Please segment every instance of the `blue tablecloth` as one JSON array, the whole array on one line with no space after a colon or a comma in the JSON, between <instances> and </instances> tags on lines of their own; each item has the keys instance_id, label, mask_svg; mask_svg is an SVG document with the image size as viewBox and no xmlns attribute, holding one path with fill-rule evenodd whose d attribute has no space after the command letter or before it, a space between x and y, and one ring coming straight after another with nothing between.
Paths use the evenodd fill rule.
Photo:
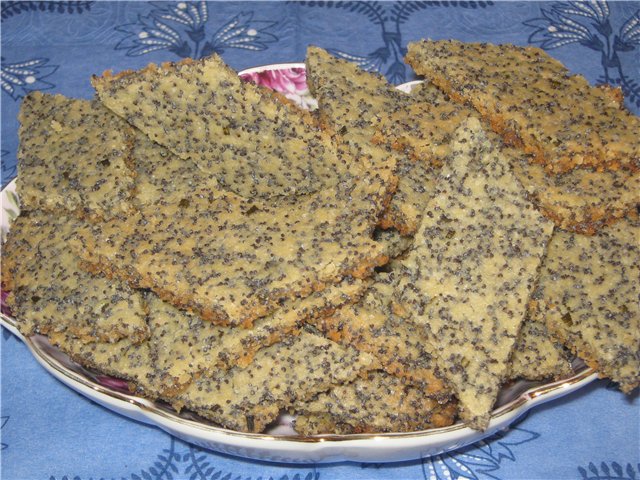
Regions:
<instances>
[{"instance_id":1,"label":"blue tablecloth","mask_svg":"<svg viewBox=\"0 0 640 480\"><path fill-rule=\"evenodd\" d=\"M303 61L306 45L313 44L343 52L399 84L415 77L401 59L407 42L426 37L538 45L593 83L607 81L623 89L629 109L640 113L640 2L559 3L496 3L484 1L360 2L210 2L2 2L2 186L16 176L17 115L22 97L31 90L45 90L76 97L91 97L90 75L104 71L143 67L148 63L218 52L235 69L272 63ZM47 375L15 337L3 330L1 345L1 475L3 479L236 479L448 479L640 479L640 402L637 394L626 397L602 379L569 396L536 409L511 429L465 450L435 458L395 464L280 465L245 460L201 450L173 438L162 431L121 417L83 398Z\"/></svg>"}]
</instances>

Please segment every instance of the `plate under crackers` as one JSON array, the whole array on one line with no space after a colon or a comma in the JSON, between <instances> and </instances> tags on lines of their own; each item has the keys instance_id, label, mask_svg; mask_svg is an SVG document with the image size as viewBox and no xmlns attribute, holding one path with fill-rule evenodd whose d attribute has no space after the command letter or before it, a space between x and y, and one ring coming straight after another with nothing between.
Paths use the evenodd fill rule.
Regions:
<instances>
[{"instance_id":1,"label":"plate under crackers","mask_svg":"<svg viewBox=\"0 0 640 480\"><path fill-rule=\"evenodd\" d=\"M247 458L278 462L305 463L326 463L342 461L373 462L393 462L427 457L458 449L490 436L496 432L507 427L532 408L580 389L597 378L597 373L577 358L572 361L572 374L566 378L550 382L517 380L503 387L498 398L487 429L481 432L467 427L461 423L441 428L405 433L299 436L292 428L293 417L285 416L279 418L277 424L262 434L242 433L222 428L185 409L179 413L162 401L153 401L131 394L124 381L101 374L78 364L48 342L46 337L39 335L25 337L16 329L16 320L2 312L0 323L25 343L36 360L52 375L67 386L93 401L121 415L158 427L187 442L212 450ZM303 107L314 107L315 103L306 86L304 63L287 63L255 67L239 72L240 76L280 92ZM0 225L3 242L13 220L21 213L13 180L0 194L2 208ZM398 86L400 90L409 91L418 81Z\"/></svg>"}]
</instances>

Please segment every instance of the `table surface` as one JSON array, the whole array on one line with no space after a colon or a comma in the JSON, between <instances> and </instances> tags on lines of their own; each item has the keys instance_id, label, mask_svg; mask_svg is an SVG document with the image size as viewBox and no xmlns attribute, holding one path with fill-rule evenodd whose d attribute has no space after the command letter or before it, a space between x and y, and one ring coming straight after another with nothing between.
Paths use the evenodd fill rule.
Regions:
<instances>
[{"instance_id":1,"label":"table surface","mask_svg":"<svg viewBox=\"0 0 640 480\"><path fill-rule=\"evenodd\" d=\"M16 176L17 116L22 97L31 90L45 90L75 97L91 98L90 76L108 69L119 70L142 67L150 62L170 61L217 52L235 69L272 63L304 61L306 45L313 44L341 52L386 75L393 84L415 79L415 74L401 61L406 43L422 38L454 38L462 40L538 45L593 83L606 81L623 88L628 108L640 113L640 2L603 2L596 4L464 1L422 2L257 2L30 2L2 2L2 187ZM607 380L599 380L573 394L537 408L510 429L462 451L433 458L393 464L284 465L251 461L201 450L154 428L121 417L85 399L51 377L39 366L19 340L4 329L1 340L1 478L6 479L192 479L244 480L389 479L566 479L640 479L640 403L637 393L625 397ZM140 40L152 37L157 40L151 49Z\"/></svg>"}]
</instances>

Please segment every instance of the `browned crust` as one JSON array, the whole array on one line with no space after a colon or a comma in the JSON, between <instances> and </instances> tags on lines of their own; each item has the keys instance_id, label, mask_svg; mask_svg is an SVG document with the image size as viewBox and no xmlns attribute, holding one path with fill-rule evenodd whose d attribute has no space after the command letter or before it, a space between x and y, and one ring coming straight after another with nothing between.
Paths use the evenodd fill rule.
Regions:
<instances>
[{"instance_id":1,"label":"browned crust","mask_svg":"<svg viewBox=\"0 0 640 480\"><path fill-rule=\"evenodd\" d=\"M378 222L378 227L384 230L395 229L403 236L407 236L415 234L418 230L418 226L417 222L411 221L392 203L382 214Z\"/></svg>"},{"instance_id":2,"label":"browned crust","mask_svg":"<svg viewBox=\"0 0 640 480\"><path fill-rule=\"evenodd\" d=\"M456 401L439 405L433 410L426 413L426 418L422 417L418 417L407 421L398 429L394 429L393 432L411 432L426 428L425 422L429 424L428 428L438 428L450 426L454 423L458 409ZM354 425L345 421L337 421L329 420L332 422L334 429L339 425L348 425L350 434L368 434L383 433L391 430L386 429L382 430L374 428L366 423L358 423ZM311 433L313 434L332 433L331 431L326 431L322 430ZM331 418L331 413L326 414Z\"/></svg>"},{"instance_id":3,"label":"browned crust","mask_svg":"<svg viewBox=\"0 0 640 480\"><path fill-rule=\"evenodd\" d=\"M624 108L624 94L621 87L615 87L609 84L601 84L597 86L599 88L611 98L611 100L618 104L620 108Z\"/></svg>"},{"instance_id":4,"label":"browned crust","mask_svg":"<svg viewBox=\"0 0 640 480\"><path fill-rule=\"evenodd\" d=\"M544 165L547 172L555 174L561 174L576 168L590 167L600 171L604 169L615 170L624 168L634 172L640 170L640 167L633 162L622 164L618 159L603 163L601 158L591 155L585 155L581 157L582 163L578 166L573 159L567 155L556 158L552 164L541 145L525 142L518 132L509 126L507 121L500 115L493 115L480 105L471 101L473 108L477 110L483 120L497 133L503 137L505 144L518 148L530 155L533 162ZM468 105L470 102L459 94L447 80L430 72L429 79L433 84L440 88L455 102ZM407 55L404 60L415 69L421 69L411 56ZM619 104L618 95L612 87L608 95Z\"/></svg>"},{"instance_id":5,"label":"browned crust","mask_svg":"<svg viewBox=\"0 0 640 480\"><path fill-rule=\"evenodd\" d=\"M245 345L246 350L243 354L235 358L229 357L225 361L219 360L218 367L227 369L233 366L244 368L251 364L255 356L260 349L279 342L292 335L298 336L301 331L301 325L306 322L322 319L333 314L338 309L345 305L355 303L365 291L364 287L359 293L350 297L342 302L331 305L310 312L305 316L300 317L296 323L289 328L284 328L277 331L271 332L266 342L258 343L253 342ZM320 291L324 290L324 284L323 287Z\"/></svg>"},{"instance_id":6,"label":"browned crust","mask_svg":"<svg viewBox=\"0 0 640 480\"><path fill-rule=\"evenodd\" d=\"M406 236L414 234L418 228L417 222L410 220L393 202L400 180L398 176L394 175L393 179L388 191L388 197L385 201L384 206L377 225L380 228L384 230L395 228L401 235ZM377 145L384 144L381 132L377 131L372 138L372 143ZM407 149L404 147L400 147L396 150L403 152ZM394 145L400 146L400 144L394 143Z\"/></svg>"},{"instance_id":7,"label":"browned crust","mask_svg":"<svg viewBox=\"0 0 640 480\"><path fill-rule=\"evenodd\" d=\"M62 330L56 330L54 325L38 325L34 331L24 331L19 328L21 332L28 336L36 333L44 335L49 337L57 334L62 335L68 335L81 343L86 344L94 343L98 342L103 343L113 343L125 339L131 340L132 344L137 344L141 343L147 339L149 335L149 331L142 329L137 329L132 332L119 332L116 330L109 332L99 332L92 328L86 327L67 326ZM20 328L21 323L16 323Z\"/></svg>"},{"instance_id":8,"label":"browned crust","mask_svg":"<svg viewBox=\"0 0 640 480\"><path fill-rule=\"evenodd\" d=\"M82 267L90 273L98 275L102 274L108 278L113 279L118 279L129 284L134 288L147 288L153 291L160 299L164 300L180 309L199 314L203 319L222 326L229 326L229 322L228 315L219 309L203 306L177 295L170 290L159 287L152 282L152 279L135 273L129 268L115 266L105 259L100 256L93 255L89 258L85 258Z\"/></svg>"},{"instance_id":9,"label":"browned crust","mask_svg":"<svg viewBox=\"0 0 640 480\"><path fill-rule=\"evenodd\" d=\"M604 228L615 223L628 215L635 210L635 206L630 207L626 210L606 209L591 209L586 214L587 220L579 222L575 222L568 218L564 218L558 215L552 210L541 205L535 198L534 201L542 214L549 219L553 221L556 226L564 230L590 236L594 235Z\"/></svg>"},{"instance_id":10,"label":"browned crust","mask_svg":"<svg viewBox=\"0 0 640 480\"><path fill-rule=\"evenodd\" d=\"M398 188L399 178L396 174L390 177L385 195L381 205L380 214L376 226L385 229L395 228L403 235L409 235L415 233L417 230L417 225L412 224L402 213L397 211L393 205L393 199ZM384 263L388 263L388 258Z\"/></svg>"},{"instance_id":11,"label":"browned crust","mask_svg":"<svg viewBox=\"0 0 640 480\"><path fill-rule=\"evenodd\" d=\"M401 138L392 135L390 139L385 130L378 128L375 132L371 140L374 145L387 145L396 151L409 156L412 161L425 161L430 165L437 167L442 167L443 165L442 159L431 157L428 158L417 153L415 149Z\"/></svg>"}]
</instances>

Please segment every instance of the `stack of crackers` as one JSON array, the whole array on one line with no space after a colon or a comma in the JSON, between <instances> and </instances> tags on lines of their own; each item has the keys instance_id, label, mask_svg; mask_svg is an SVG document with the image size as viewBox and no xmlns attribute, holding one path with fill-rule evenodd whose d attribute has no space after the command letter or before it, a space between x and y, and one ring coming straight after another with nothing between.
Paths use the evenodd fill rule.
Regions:
<instances>
[{"instance_id":1,"label":"stack of crackers","mask_svg":"<svg viewBox=\"0 0 640 480\"><path fill-rule=\"evenodd\" d=\"M128 381L132 392L192 411L215 424L237 431L262 432L284 412L294 413L299 434L417 431L463 422L476 429L486 429L500 388L514 379L560 379L570 376L573 354L629 392L640 383L640 223L636 206L640 203L640 120L625 110L618 90L591 86L538 49L445 41L409 44L407 62L427 80L409 93L400 92L379 76L312 46L307 53L307 82L320 107L306 112L276 93L244 81L217 56L94 77L95 100L80 100L34 92L25 98L21 112L18 191L23 206L4 247L3 289L9 292L7 302L23 335L43 334L78 363Z\"/></svg>"}]
</instances>

